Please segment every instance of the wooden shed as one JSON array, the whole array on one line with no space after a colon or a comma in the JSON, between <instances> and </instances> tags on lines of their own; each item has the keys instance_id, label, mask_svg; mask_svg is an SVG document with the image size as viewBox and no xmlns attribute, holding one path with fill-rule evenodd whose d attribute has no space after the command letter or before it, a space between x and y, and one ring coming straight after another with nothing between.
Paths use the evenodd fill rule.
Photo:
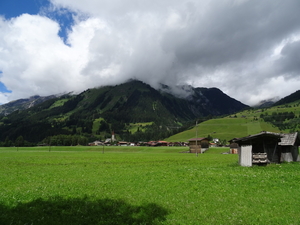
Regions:
<instances>
[{"instance_id":1,"label":"wooden shed","mask_svg":"<svg viewBox=\"0 0 300 225\"><path fill-rule=\"evenodd\" d=\"M252 135L234 140L235 143L238 143L239 164L242 166L252 166L253 164L262 165L266 165L267 163L274 162L278 162L278 145L283 135L275 133L264 131L258 134Z\"/></svg>"},{"instance_id":2,"label":"wooden shed","mask_svg":"<svg viewBox=\"0 0 300 225\"><path fill-rule=\"evenodd\" d=\"M280 162L286 161L287 162L296 161L300 161L299 155L299 151L298 147L300 144L300 140L297 132L289 134L283 134L283 138L282 136L281 141L279 144L280 158Z\"/></svg>"},{"instance_id":3,"label":"wooden shed","mask_svg":"<svg viewBox=\"0 0 300 225\"><path fill-rule=\"evenodd\" d=\"M193 138L188 140L189 142L189 152L192 153L202 153L206 151L209 147L209 142L208 138Z\"/></svg>"},{"instance_id":4,"label":"wooden shed","mask_svg":"<svg viewBox=\"0 0 300 225\"><path fill-rule=\"evenodd\" d=\"M229 153L232 154L238 154L238 149L239 145L233 141L237 140L237 138L234 138L228 141L230 144L229 145L230 149Z\"/></svg>"},{"instance_id":5,"label":"wooden shed","mask_svg":"<svg viewBox=\"0 0 300 225\"><path fill-rule=\"evenodd\" d=\"M264 165L268 163L274 162L279 163L285 161L289 162L292 161L297 161L299 157L298 148L300 141L297 133L289 134L281 134L264 131L254 135L250 135L246 137L235 139L234 142L238 144L239 163L241 166Z\"/></svg>"}]
</instances>

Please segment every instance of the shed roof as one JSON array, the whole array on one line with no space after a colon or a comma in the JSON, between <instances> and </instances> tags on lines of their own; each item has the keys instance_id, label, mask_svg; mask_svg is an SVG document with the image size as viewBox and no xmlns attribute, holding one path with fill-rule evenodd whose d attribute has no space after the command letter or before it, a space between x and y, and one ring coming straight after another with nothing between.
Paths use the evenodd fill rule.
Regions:
<instances>
[{"instance_id":1,"label":"shed roof","mask_svg":"<svg viewBox=\"0 0 300 225\"><path fill-rule=\"evenodd\" d=\"M282 138L281 139L281 143L280 141L279 145L284 146L292 146L296 144L297 146L300 142L299 137L298 138L298 134L296 131L295 133L285 134L284 133Z\"/></svg>"},{"instance_id":2,"label":"shed roof","mask_svg":"<svg viewBox=\"0 0 300 225\"><path fill-rule=\"evenodd\" d=\"M239 138L234 140L234 142L239 143L245 142L250 140L255 139L259 137L270 137L275 139L277 138L279 139L283 137L283 135L282 134L265 131L263 131L257 134L251 135L245 137Z\"/></svg>"},{"instance_id":3,"label":"shed roof","mask_svg":"<svg viewBox=\"0 0 300 225\"><path fill-rule=\"evenodd\" d=\"M234 138L228 141L229 143L233 143L234 141L238 139L239 138Z\"/></svg>"},{"instance_id":4,"label":"shed roof","mask_svg":"<svg viewBox=\"0 0 300 225\"><path fill-rule=\"evenodd\" d=\"M208 138L201 137L203 138L194 138L187 140L190 141L197 141L195 140L199 141L204 140L208 140Z\"/></svg>"}]
</instances>

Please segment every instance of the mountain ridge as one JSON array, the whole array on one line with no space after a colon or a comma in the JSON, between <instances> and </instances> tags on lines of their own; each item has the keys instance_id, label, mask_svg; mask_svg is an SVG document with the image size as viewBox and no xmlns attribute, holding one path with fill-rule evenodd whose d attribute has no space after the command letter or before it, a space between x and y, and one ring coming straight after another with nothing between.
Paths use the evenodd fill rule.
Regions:
<instances>
[{"instance_id":1,"label":"mountain ridge","mask_svg":"<svg viewBox=\"0 0 300 225\"><path fill-rule=\"evenodd\" d=\"M297 91L281 99L274 104L272 105L274 106L286 104L299 100L300 100L300 90Z\"/></svg>"},{"instance_id":2,"label":"mountain ridge","mask_svg":"<svg viewBox=\"0 0 300 225\"><path fill-rule=\"evenodd\" d=\"M35 96L31 96L28 98L18 99L7 103L5 104L0 105L0 115L7 115L17 110L22 110L30 108L52 98L55 98L59 95L53 95L45 96L33 95Z\"/></svg>"},{"instance_id":3,"label":"mountain ridge","mask_svg":"<svg viewBox=\"0 0 300 225\"><path fill-rule=\"evenodd\" d=\"M139 140L158 139L168 136L170 132L174 132L171 127L183 127L190 121L200 118L224 115L234 113L250 106L248 106L230 97L217 88L192 88L186 97L179 98L167 92L155 89L142 81L132 80L122 84L89 89L77 95L65 95L48 99L42 103L23 109L17 110L6 116L0 116L0 141L4 141L7 138L14 140L20 136L29 141L35 143L39 142L48 137L55 135L77 135L102 139L110 135L113 130L116 133L123 139L132 139ZM130 126L137 123L148 124L141 128L142 132L135 134L130 132Z\"/></svg>"}]
</instances>

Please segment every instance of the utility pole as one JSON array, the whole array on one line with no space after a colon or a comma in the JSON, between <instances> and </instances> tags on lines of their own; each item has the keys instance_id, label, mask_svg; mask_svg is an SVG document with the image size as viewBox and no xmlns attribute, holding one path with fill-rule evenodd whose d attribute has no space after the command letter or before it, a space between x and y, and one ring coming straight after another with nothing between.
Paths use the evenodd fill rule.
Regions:
<instances>
[{"instance_id":1,"label":"utility pole","mask_svg":"<svg viewBox=\"0 0 300 225\"><path fill-rule=\"evenodd\" d=\"M198 126L197 122L198 122L196 119L196 155L198 158L198 141L197 143L198 135Z\"/></svg>"},{"instance_id":2,"label":"utility pole","mask_svg":"<svg viewBox=\"0 0 300 225\"><path fill-rule=\"evenodd\" d=\"M48 150L50 153L51 149L51 142L52 140L50 136L50 139L49 150Z\"/></svg>"}]
</instances>

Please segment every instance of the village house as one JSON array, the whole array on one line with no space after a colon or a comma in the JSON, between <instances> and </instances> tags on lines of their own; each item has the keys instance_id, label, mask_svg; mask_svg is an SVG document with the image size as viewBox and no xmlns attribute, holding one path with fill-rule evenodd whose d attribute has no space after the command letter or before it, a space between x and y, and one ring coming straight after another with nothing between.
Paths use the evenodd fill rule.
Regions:
<instances>
[{"instance_id":1,"label":"village house","mask_svg":"<svg viewBox=\"0 0 300 225\"><path fill-rule=\"evenodd\" d=\"M88 144L90 146L99 146L104 144L100 141L95 141Z\"/></svg>"},{"instance_id":2,"label":"village house","mask_svg":"<svg viewBox=\"0 0 300 225\"><path fill-rule=\"evenodd\" d=\"M213 138L213 142L215 143L219 143L220 140L217 138Z\"/></svg>"},{"instance_id":3,"label":"village house","mask_svg":"<svg viewBox=\"0 0 300 225\"><path fill-rule=\"evenodd\" d=\"M238 149L239 145L238 144L234 142L237 138L234 138L228 141L230 143L229 146L230 150L229 153L232 154L238 154Z\"/></svg>"},{"instance_id":4,"label":"village house","mask_svg":"<svg viewBox=\"0 0 300 225\"><path fill-rule=\"evenodd\" d=\"M168 146L169 142L163 141L150 141L146 144L149 146L155 147L162 146Z\"/></svg>"},{"instance_id":5,"label":"village house","mask_svg":"<svg viewBox=\"0 0 300 225\"><path fill-rule=\"evenodd\" d=\"M118 144L120 146L128 146L128 143L124 141L119 141Z\"/></svg>"},{"instance_id":6,"label":"village house","mask_svg":"<svg viewBox=\"0 0 300 225\"><path fill-rule=\"evenodd\" d=\"M192 153L202 153L206 151L209 147L209 139L207 138L193 138L188 140L189 142L189 152Z\"/></svg>"}]
</instances>

